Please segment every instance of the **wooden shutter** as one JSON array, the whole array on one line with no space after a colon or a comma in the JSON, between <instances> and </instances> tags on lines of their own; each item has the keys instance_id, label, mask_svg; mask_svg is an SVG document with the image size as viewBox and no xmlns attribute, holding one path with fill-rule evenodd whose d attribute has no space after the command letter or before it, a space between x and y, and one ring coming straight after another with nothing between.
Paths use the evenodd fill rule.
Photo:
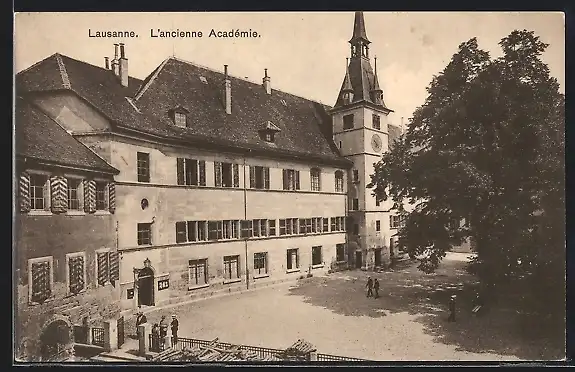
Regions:
<instances>
[{"instance_id":1,"label":"wooden shutter","mask_svg":"<svg viewBox=\"0 0 575 372\"><path fill-rule=\"evenodd\" d=\"M31 264L32 276L32 282L30 286L32 291L31 298L33 302L42 303L51 296L51 287L50 268L50 264L47 260L43 262L39 262Z\"/></svg>"},{"instance_id":2,"label":"wooden shutter","mask_svg":"<svg viewBox=\"0 0 575 372\"><path fill-rule=\"evenodd\" d=\"M20 212L25 213L29 212L31 207L30 192L30 177L29 173L25 172L21 172L19 180L19 200Z\"/></svg>"},{"instance_id":3,"label":"wooden shutter","mask_svg":"<svg viewBox=\"0 0 575 372\"><path fill-rule=\"evenodd\" d=\"M84 259L82 256L70 257L68 261L69 271L69 289L71 293L76 294L80 292L84 287L84 270L85 268L84 263Z\"/></svg>"},{"instance_id":4,"label":"wooden shutter","mask_svg":"<svg viewBox=\"0 0 575 372\"><path fill-rule=\"evenodd\" d=\"M295 170L294 172L295 184L295 190L300 190L300 186L299 171Z\"/></svg>"},{"instance_id":5,"label":"wooden shutter","mask_svg":"<svg viewBox=\"0 0 575 372\"><path fill-rule=\"evenodd\" d=\"M94 213L96 210L96 184L94 180L83 180L84 200L84 211L88 213Z\"/></svg>"},{"instance_id":6,"label":"wooden shutter","mask_svg":"<svg viewBox=\"0 0 575 372\"><path fill-rule=\"evenodd\" d=\"M200 186L206 186L205 162L206 161L202 160L198 162L199 172L199 180Z\"/></svg>"},{"instance_id":7,"label":"wooden shutter","mask_svg":"<svg viewBox=\"0 0 575 372\"><path fill-rule=\"evenodd\" d=\"M220 162L214 162L214 170L215 186L217 187L221 187L222 185L222 163Z\"/></svg>"},{"instance_id":8,"label":"wooden shutter","mask_svg":"<svg viewBox=\"0 0 575 372\"><path fill-rule=\"evenodd\" d=\"M288 183L287 170L285 169L282 170L283 188L284 190L288 190Z\"/></svg>"},{"instance_id":9,"label":"wooden shutter","mask_svg":"<svg viewBox=\"0 0 575 372\"><path fill-rule=\"evenodd\" d=\"M264 188L266 189L270 189L270 183L269 168L267 167L263 167L264 184Z\"/></svg>"},{"instance_id":10,"label":"wooden shutter","mask_svg":"<svg viewBox=\"0 0 575 372\"><path fill-rule=\"evenodd\" d=\"M115 185L115 182L112 181L108 183L108 193L109 205L109 209L110 213L115 213L116 205Z\"/></svg>"},{"instance_id":11,"label":"wooden shutter","mask_svg":"<svg viewBox=\"0 0 575 372\"><path fill-rule=\"evenodd\" d=\"M179 185L183 185L185 184L184 175L184 159L182 158L177 158L177 184Z\"/></svg>"},{"instance_id":12,"label":"wooden shutter","mask_svg":"<svg viewBox=\"0 0 575 372\"><path fill-rule=\"evenodd\" d=\"M233 173L233 187L239 188L239 166L238 164L234 164L232 165Z\"/></svg>"},{"instance_id":13,"label":"wooden shutter","mask_svg":"<svg viewBox=\"0 0 575 372\"><path fill-rule=\"evenodd\" d=\"M98 267L97 274L97 281L100 286L103 286L109 280L108 257L108 252L98 252L97 255L97 263Z\"/></svg>"},{"instance_id":14,"label":"wooden shutter","mask_svg":"<svg viewBox=\"0 0 575 372\"><path fill-rule=\"evenodd\" d=\"M63 177L57 176L51 176L50 179L50 187L51 205L51 209L53 213L61 213L66 212L67 208L67 179Z\"/></svg>"},{"instance_id":15,"label":"wooden shutter","mask_svg":"<svg viewBox=\"0 0 575 372\"><path fill-rule=\"evenodd\" d=\"M187 184L190 185L198 185L198 161L194 159L186 159L186 170Z\"/></svg>"},{"instance_id":16,"label":"wooden shutter","mask_svg":"<svg viewBox=\"0 0 575 372\"><path fill-rule=\"evenodd\" d=\"M253 166L249 166L250 178L250 188L255 188L256 186L255 171L255 167Z\"/></svg>"},{"instance_id":17,"label":"wooden shutter","mask_svg":"<svg viewBox=\"0 0 575 372\"><path fill-rule=\"evenodd\" d=\"M111 251L113 252L109 252L109 264L110 269L109 271L110 281L114 286L115 282L119 280L119 253L116 251Z\"/></svg>"}]
</instances>

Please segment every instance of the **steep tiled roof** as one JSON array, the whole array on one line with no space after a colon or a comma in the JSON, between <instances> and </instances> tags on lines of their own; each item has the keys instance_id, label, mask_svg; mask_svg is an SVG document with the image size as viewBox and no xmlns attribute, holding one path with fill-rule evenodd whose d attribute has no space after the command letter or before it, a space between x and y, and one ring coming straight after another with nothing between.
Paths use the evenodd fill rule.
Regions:
<instances>
[{"instance_id":1,"label":"steep tiled roof","mask_svg":"<svg viewBox=\"0 0 575 372\"><path fill-rule=\"evenodd\" d=\"M59 125L36 107L21 98L17 98L16 103L15 129L16 155L65 166L70 166L107 173L118 173L118 171L97 155L70 135Z\"/></svg>"},{"instance_id":2,"label":"steep tiled roof","mask_svg":"<svg viewBox=\"0 0 575 372\"><path fill-rule=\"evenodd\" d=\"M69 80L69 88L110 119L116 128L125 128L174 140L216 144L233 148L258 150L312 160L321 160L346 165L350 162L340 156L329 134L331 121L326 111L329 107L313 101L275 90L268 96L261 85L232 77L232 114L226 114L222 101L223 74L215 71L173 58L167 59L144 80L130 78L128 87L122 87L117 77L109 70L61 55L55 54L17 75L16 86L19 92L41 91L66 89L62 77L62 66ZM171 122L168 111L179 106L189 108L188 128L177 127ZM267 121L271 121L281 130L275 139L275 143L271 144L260 139L258 131ZM207 80L207 84L199 80L201 75ZM125 98L131 96L134 106Z\"/></svg>"}]
</instances>

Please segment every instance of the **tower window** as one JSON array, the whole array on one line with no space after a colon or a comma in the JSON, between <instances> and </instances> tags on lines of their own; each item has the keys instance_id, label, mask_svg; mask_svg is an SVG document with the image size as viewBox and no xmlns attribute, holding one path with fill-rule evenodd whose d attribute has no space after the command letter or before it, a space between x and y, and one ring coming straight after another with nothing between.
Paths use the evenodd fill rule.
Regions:
<instances>
[{"instance_id":1,"label":"tower window","mask_svg":"<svg viewBox=\"0 0 575 372\"><path fill-rule=\"evenodd\" d=\"M174 121L176 126L185 128L187 125L186 115L183 113L175 112L174 115Z\"/></svg>"},{"instance_id":2,"label":"tower window","mask_svg":"<svg viewBox=\"0 0 575 372\"><path fill-rule=\"evenodd\" d=\"M346 130L353 129L354 125L354 115L352 114L347 115L343 116L343 129Z\"/></svg>"},{"instance_id":3,"label":"tower window","mask_svg":"<svg viewBox=\"0 0 575 372\"><path fill-rule=\"evenodd\" d=\"M373 114L372 119L372 125L374 129L381 130L380 120L380 116L376 114Z\"/></svg>"},{"instance_id":4,"label":"tower window","mask_svg":"<svg viewBox=\"0 0 575 372\"><path fill-rule=\"evenodd\" d=\"M354 169L353 172L353 182L355 183L359 183L359 171L356 169Z\"/></svg>"}]
</instances>

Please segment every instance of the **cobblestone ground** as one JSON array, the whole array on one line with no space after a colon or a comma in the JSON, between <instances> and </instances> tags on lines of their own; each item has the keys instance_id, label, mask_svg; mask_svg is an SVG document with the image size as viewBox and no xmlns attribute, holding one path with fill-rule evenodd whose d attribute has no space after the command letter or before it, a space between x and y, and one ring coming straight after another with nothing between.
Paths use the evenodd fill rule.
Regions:
<instances>
[{"instance_id":1,"label":"cobblestone ground","mask_svg":"<svg viewBox=\"0 0 575 372\"><path fill-rule=\"evenodd\" d=\"M302 337L316 346L319 352L381 361L432 360L496 360L543 359L537 352L540 345L524 341L516 332L512 314L489 314L479 318L471 316L471 294L463 288L472 284L473 278L463 271L467 255L454 253L448 255L437 272L433 274L422 274L411 263L404 264L392 271L381 273L350 271L332 274L325 277L314 277L291 287L286 285L237 295L211 299L150 313L147 320L157 322L160 316L176 314L180 321L180 337L211 339L218 337L221 341L283 349ZM377 299L365 297L365 284L367 275L378 278L381 284L381 297ZM456 323L447 323L447 300L454 293L458 294L458 317Z\"/></svg>"}]
</instances>

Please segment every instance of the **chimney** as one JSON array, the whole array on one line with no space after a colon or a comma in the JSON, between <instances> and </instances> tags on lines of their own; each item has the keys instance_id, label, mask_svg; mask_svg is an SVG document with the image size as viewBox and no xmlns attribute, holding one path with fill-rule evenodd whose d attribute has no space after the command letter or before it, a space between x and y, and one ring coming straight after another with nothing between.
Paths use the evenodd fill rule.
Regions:
<instances>
[{"instance_id":1,"label":"chimney","mask_svg":"<svg viewBox=\"0 0 575 372\"><path fill-rule=\"evenodd\" d=\"M105 69L108 70L110 69L109 57L105 57Z\"/></svg>"},{"instance_id":2,"label":"chimney","mask_svg":"<svg viewBox=\"0 0 575 372\"><path fill-rule=\"evenodd\" d=\"M224 65L224 72L225 76L224 87L224 103L226 111L227 114L231 114L232 105L231 104L231 80L229 79L228 72L228 65Z\"/></svg>"},{"instance_id":3,"label":"chimney","mask_svg":"<svg viewBox=\"0 0 575 372\"><path fill-rule=\"evenodd\" d=\"M114 43L115 49L114 59L112 61L112 69L115 75L119 76L119 66L118 55L119 45Z\"/></svg>"},{"instance_id":4,"label":"chimney","mask_svg":"<svg viewBox=\"0 0 575 372\"><path fill-rule=\"evenodd\" d=\"M119 44L120 48L119 69L119 75L122 86L127 87L128 85L129 78L128 71L128 60L125 56L124 43Z\"/></svg>"},{"instance_id":5,"label":"chimney","mask_svg":"<svg viewBox=\"0 0 575 372\"><path fill-rule=\"evenodd\" d=\"M271 87L270 78L267 74L267 68L264 69L265 75L263 79L263 85L267 94L271 94Z\"/></svg>"}]
</instances>

